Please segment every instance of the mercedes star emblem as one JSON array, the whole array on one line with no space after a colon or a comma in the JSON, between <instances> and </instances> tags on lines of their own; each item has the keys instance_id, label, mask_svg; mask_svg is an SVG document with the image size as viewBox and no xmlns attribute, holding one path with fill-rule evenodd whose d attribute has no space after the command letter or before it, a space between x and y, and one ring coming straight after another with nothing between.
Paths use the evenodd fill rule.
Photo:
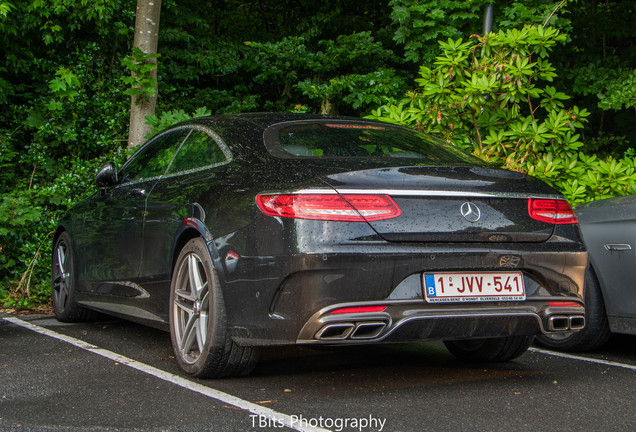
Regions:
<instances>
[{"instance_id":1,"label":"mercedes star emblem","mask_svg":"<svg viewBox=\"0 0 636 432\"><path fill-rule=\"evenodd\" d=\"M461 206L460 210L463 217L468 221L472 223L476 222L480 219L481 215L480 209L474 203L468 202L464 202Z\"/></svg>"}]
</instances>

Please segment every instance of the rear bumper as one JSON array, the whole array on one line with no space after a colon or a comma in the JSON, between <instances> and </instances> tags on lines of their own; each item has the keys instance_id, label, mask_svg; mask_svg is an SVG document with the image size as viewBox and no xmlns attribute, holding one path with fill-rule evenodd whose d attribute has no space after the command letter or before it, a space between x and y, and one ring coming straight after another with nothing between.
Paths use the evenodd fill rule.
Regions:
<instances>
[{"instance_id":1,"label":"rear bumper","mask_svg":"<svg viewBox=\"0 0 636 432\"><path fill-rule=\"evenodd\" d=\"M347 344L422 340L470 338L569 332L580 328L584 323L583 284L588 255L580 243L572 243L510 244L486 248L479 245L405 245L375 244L361 251L343 247L320 253L273 257L259 260L260 277L252 279L243 278L225 287L232 336L236 342L245 345L319 344ZM455 303L427 303L423 295L422 276L423 272L456 271L513 271L523 272L527 300L512 302ZM335 309L359 305L386 305L384 312L351 315L330 313ZM575 302L579 307L554 307L548 303L553 302ZM243 267L252 264L242 258Z\"/></svg>"}]
</instances>

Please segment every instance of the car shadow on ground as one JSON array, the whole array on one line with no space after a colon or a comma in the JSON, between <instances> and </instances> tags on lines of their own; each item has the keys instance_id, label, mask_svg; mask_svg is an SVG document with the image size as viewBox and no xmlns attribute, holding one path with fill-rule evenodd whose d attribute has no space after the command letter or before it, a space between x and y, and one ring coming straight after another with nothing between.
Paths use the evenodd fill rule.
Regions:
<instances>
[{"instance_id":1,"label":"car shadow on ground","mask_svg":"<svg viewBox=\"0 0 636 432\"><path fill-rule=\"evenodd\" d=\"M636 357L636 335L612 334L609 340L599 351L605 352L608 354L612 354L624 356L629 356Z\"/></svg>"}]
</instances>

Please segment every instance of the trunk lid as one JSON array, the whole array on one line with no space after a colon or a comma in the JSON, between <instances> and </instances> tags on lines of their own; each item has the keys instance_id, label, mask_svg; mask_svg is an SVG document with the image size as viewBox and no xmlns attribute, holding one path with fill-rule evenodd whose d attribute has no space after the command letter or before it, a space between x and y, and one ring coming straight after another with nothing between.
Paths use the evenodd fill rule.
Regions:
<instances>
[{"instance_id":1,"label":"trunk lid","mask_svg":"<svg viewBox=\"0 0 636 432\"><path fill-rule=\"evenodd\" d=\"M371 169L329 175L324 180L340 194L372 193L389 195L401 209L401 215L397 218L375 221L367 221L383 239L393 242L436 242L445 243L486 242L542 242L549 239L554 229L554 224L533 219L528 212L528 199L532 197L549 198L560 198L557 193L542 182L519 173L503 170L479 167L422 167L415 166Z\"/></svg>"}]
</instances>

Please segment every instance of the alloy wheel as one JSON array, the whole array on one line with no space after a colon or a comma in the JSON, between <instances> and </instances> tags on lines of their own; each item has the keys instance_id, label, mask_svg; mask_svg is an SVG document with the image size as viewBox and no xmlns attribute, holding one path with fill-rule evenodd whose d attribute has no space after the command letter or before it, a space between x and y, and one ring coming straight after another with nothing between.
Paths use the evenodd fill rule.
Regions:
<instances>
[{"instance_id":1,"label":"alloy wheel","mask_svg":"<svg viewBox=\"0 0 636 432\"><path fill-rule=\"evenodd\" d=\"M207 340L209 313L209 279L201 259L196 253L188 253L181 262L177 274L177 284L173 306L174 330L180 356L185 362L191 364L196 362L202 354Z\"/></svg>"},{"instance_id":2,"label":"alloy wheel","mask_svg":"<svg viewBox=\"0 0 636 432\"><path fill-rule=\"evenodd\" d=\"M64 241L58 243L55 253L54 273L52 295L55 308L60 312L65 311L70 297L70 271L69 273L70 264L69 249Z\"/></svg>"}]
</instances>

